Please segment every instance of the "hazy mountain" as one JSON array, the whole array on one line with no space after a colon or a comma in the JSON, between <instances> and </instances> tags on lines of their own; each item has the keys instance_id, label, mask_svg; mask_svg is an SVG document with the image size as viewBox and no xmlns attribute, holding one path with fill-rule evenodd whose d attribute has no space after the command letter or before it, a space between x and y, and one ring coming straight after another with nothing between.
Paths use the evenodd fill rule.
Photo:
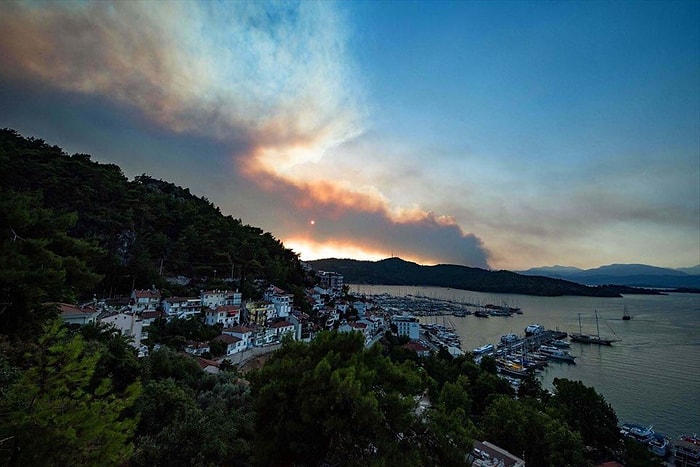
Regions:
<instances>
[{"instance_id":1,"label":"hazy mountain","mask_svg":"<svg viewBox=\"0 0 700 467\"><path fill-rule=\"evenodd\" d=\"M692 267L680 268L676 268L677 271L680 271L690 275L700 275L700 264Z\"/></svg>"},{"instance_id":2,"label":"hazy mountain","mask_svg":"<svg viewBox=\"0 0 700 467\"><path fill-rule=\"evenodd\" d=\"M582 296L620 296L620 293L634 293L634 291L615 287L591 287L565 280L540 276L527 276L508 271L491 271L463 266L443 264L434 266L423 266L397 258L387 259L375 262L333 258L306 262L314 269L337 272L344 275L346 283L358 283L392 285L413 285L449 287L482 292L503 293L512 293L545 296L575 295Z\"/></svg>"},{"instance_id":3,"label":"hazy mountain","mask_svg":"<svg viewBox=\"0 0 700 467\"><path fill-rule=\"evenodd\" d=\"M525 275L539 275L567 280L589 285L595 285L612 284L639 287L678 288L700 288L700 267L685 268L689 271L699 271L695 274L690 274L683 270L659 267L641 264L612 264L585 270L563 266L543 267L533 268L519 273Z\"/></svg>"}]
</instances>

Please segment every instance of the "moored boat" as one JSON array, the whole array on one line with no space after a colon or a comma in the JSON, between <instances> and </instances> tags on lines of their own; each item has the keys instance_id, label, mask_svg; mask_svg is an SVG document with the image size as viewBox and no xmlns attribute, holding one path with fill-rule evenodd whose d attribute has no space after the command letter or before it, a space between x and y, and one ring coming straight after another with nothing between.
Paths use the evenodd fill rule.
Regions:
<instances>
[{"instance_id":1,"label":"moored boat","mask_svg":"<svg viewBox=\"0 0 700 467\"><path fill-rule=\"evenodd\" d=\"M655 433L652 439L649 441L648 446L649 451L659 457L664 458L668 455L669 451L669 441L667 437L659 433Z\"/></svg>"},{"instance_id":2,"label":"moored boat","mask_svg":"<svg viewBox=\"0 0 700 467\"><path fill-rule=\"evenodd\" d=\"M638 442L646 445L652 440L655 434L651 426L646 427L638 424L626 423L621 426L620 433L622 436L627 437L633 439Z\"/></svg>"},{"instance_id":3,"label":"moored boat","mask_svg":"<svg viewBox=\"0 0 700 467\"><path fill-rule=\"evenodd\" d=\"M540 334L544 332L545 330L544 326L543 326L539 324L530 324L525 328L525 332L526 336L531 336Z\"/></svg>"},{"instance_id":4,"label":"moored boat","mask_svg":"<svg viewBox=\"0 0 700 467\"><path fill-rule=\"evenodd\" d=\"M498 360L496 364L498 372L505 375L518 378L525 378L530 373L527 369L521 365L517 363L505 360Z\"/></svg>"},{"instance_id":5,"label":"moored boat","mask_svg":"<svg viewBox=\"0 0 700 467\"><path fill-rule=\"evenodd\" d=\"M579 313L579 333L571 333L569 336L570 340L576 342L589 344L593 344L611 346L615 340L611 339L601 338L600 336L597 311L595 312L597 335L588 335L582 333L581 324L581 318Z\"/></svg>"},{"instance_id":6,"label":"moored boat","mask_svg":"<svg viewBox=\"0 0 700 467\"><path fill-rule=\"evenodd\" d=\"M700 438L696 435L684 435L671 441L670 451L671 451L675 465L687 467L700 467Z\"/></svg>"},{"instance_id":7,"label":"moored boat","mask_svg":"<svg viewBox=\"0 0 700 467\"><path fill-rule=\"evenodd\" d=\"M486 345L473 349L472 353L475 355L482 355L489 354L493 353L495 349L493 344L486 344Z\"/></svg>"},{"instance_id":8,"label":"moored boat","mask_svg":"<svg viewBox=\"0 0 700 467\"><path fill-rule=\"evenodd\" d=\"M539 352L554 360L562 361L571 363L575 363L575 356L571 355L567 352L556 347L543 345L539 348Z\"/></svg>"},{"instance_id":9,"label":"moored boat","mask_svg":"<svg viewBox=\"0 0 700 467\"><path fill-rule=\"evenodd\" d=\"M570 348L570 343L566 341L560 339L556 339L550 342L551 345L558 348Z\"/></svg>"},{"instance_id":10,"label":"moored boat","mask_svg":"<svg viewBox=\"0 0 700 467\"><path fill-rule=\"evenodd\" d=\"M505 346L514 344L515 343L519 341L519 337L515 334L514 333L510 333L500 337L500 343Z\"/></svg>"}]
</instances>

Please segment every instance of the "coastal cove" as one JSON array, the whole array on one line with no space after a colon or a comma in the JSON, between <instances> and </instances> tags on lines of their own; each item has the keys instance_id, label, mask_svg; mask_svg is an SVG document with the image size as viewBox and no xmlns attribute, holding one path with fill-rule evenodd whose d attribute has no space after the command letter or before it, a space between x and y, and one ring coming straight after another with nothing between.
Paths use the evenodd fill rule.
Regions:
<instances>
[{"instance_id":1,"label":"coastal cove","mask_svg":"<svg viewBox=\"0 0 700 467\"><path fill-rule=\"evenodd\" d=\"M700 432L700 295L676 293L658 296L634 295L620 298L578 297L541 297L506 294L490 294L450 288L407 286L350 285L351 292L371 296L385 293L396 296L420 296L463 303L491 304L522 308L522 313L507 317L478 318L473 315L459 317L451 315L419 317L422 323L453 323L465 351L490 343L495 345L502 335L509 333L523 335L525 327L533 323L569 333L579 333L579 313L583 333L596 334L594 312L598 311L600 335L620 340L609 347L571 342L571 354L577 356L575 365L551 362L540 375L544 387L551 388L554 378L578 380L596 389L615 409L620 423L635 423L654 426L656 431L672 437ZM622 319L625 307L633 319L627 321Z\"/></svg>"}]
</instances>

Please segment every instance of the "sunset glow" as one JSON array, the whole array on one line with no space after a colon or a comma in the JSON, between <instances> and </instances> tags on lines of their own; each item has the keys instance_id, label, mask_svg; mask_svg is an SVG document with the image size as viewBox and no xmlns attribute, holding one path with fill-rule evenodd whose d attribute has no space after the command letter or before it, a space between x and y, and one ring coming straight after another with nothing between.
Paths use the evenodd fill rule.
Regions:
<instances>
[{"instance_id":1,"label":"sunset glow","mask_svg":"<svg viewBox=\"0 0 700 467\"><path fill-rule=\"evenodd\" d=\"M0 94L0 125L121 167L129 178L146 173L182 186L220 206L222 212L269 231L304 258L340 257L379 259L394 255L425 264L439 262L497 269L517 269L556 264L586 268L613 263L644 263L673 268L700 264L700 5L680 0L672 2L378 2L147 2L0 2Z\"/></svg>"}]
</instances>

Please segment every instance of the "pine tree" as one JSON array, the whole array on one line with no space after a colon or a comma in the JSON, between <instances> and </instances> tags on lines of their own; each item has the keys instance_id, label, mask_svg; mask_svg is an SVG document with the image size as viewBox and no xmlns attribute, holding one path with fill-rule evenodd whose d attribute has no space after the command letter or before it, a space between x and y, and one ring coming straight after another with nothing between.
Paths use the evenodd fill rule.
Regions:
<instances>
[{"instance_id":1,"label":"pine tree","mask_svg":"<svg viewBox=\"0 0 700 467\"><path fill-rule=\"evenodd\" d=\"M140 383L130 384L122 394L114 393L110 378L103 379L95 389L91 389L91 380L101 356L100 351L90 351L81 335L70 335L59 319L46 324L44 334L39 338L36 352L28 356L31 364L9 388L5 399L0 402L0 463L10 465L118 465L128 460L133 448L130 442L137 421L125 416L125 411L132 406L140 390Z\"/></svg>"}]
</instances>

